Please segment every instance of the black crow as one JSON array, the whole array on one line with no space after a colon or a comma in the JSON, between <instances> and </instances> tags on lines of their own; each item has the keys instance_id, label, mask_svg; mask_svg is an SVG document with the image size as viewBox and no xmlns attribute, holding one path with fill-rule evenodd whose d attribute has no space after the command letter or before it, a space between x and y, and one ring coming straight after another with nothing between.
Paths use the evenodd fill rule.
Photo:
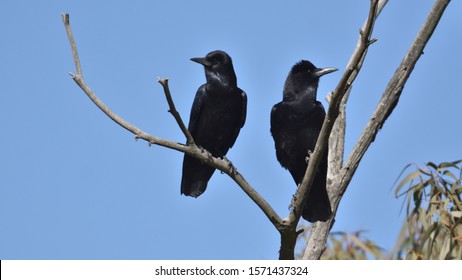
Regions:
<instances>
[{"instance_id":1,"label":"black crow","mask_svg":"<svg viewBox=\"0 0 462 280\"><path fill-rule=\"evenodd\" d=\"M310 61L302 60L293 66L286 80L283 91L283 101L273 106L271 113L271 133L275 141L276 155L279 162L283 167L289 170L297 186L301 183L307 168L309 157L309 153L313 151L325 117L325 111L321 103L316 100L319 78L326 74L336 71L338 69L332 68L317 68ZM332 213L326 187L327 163L327 149L318 167L310 193L304 204L302 215L304 219L311 222L322 221L327 221Z\"/></svg>"},{"instance_id":2,"label":"black crow","mask_svg":"<svg viewBox=\"0 0 462 280\"><path fill-rule=\"evenodd\" d=\"M237 81L231 58L228 54L222 51L212 51L203 58L192 58L191 60L203 65L205 69L206 83L199 87L192 106L189 125L188 129L193 137L196 144L210 152L215 157L224 157L228 151L234 144L239 133L245 122L246 117L247 97L244 91L237 87ZM190 156L184 155L181 186L181 194L188 196L197 197L205 191L209 180L214 173L215 169Z\"/></svg>"}]
</instances>

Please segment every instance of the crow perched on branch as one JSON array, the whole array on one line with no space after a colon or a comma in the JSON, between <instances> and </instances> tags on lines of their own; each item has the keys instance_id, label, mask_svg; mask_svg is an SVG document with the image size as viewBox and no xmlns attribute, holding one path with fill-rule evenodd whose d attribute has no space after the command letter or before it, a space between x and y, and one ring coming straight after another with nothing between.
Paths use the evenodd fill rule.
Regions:
<instances>
[{"instance_id":1,"label":"crow perched on branch","mask_svg":"<svg viewBox=\"0 0 462 280\"><path fill-rule=\"evenodd\" d=\"M302 60L293 66L286 80L283 91L283 101L273 106L271 113L271 133L274 139L277 159L284 168L288 169L297 185L301 183L308 165L309 153L313 151L325 117L325 111L321 103L316 100L319 78L326 74L336 71L338 69L332 68L316 68L310 61ZM320 163L313 182L311 190L304 204L304 209L301 216L306 220L311 222L322 221L326 221L331 215L331 210L330 203L326 188L327 164L327 149Z\"/></svg>"},{"instance_id":2,"label":"crow perched on branch","mask_svg":"<svg viewBox=\"0 0 462 280\"><path fill-rule=\"evenodd\" d=\"M237 81L231 58L228 54L222 51L212 51L203 58L192 58L191 60L203 65L205 69L206 83L199 87L194 100L191 111L189 126L188 128L196 144L210 152L215 157L224 157L228 151L234 144L239 133L245 122L246 116L247 98L245 92L237 87ZM181 187L181 194L188 196L197 197L205 191L209 180L214 173L215 169L190 156L184 154Z\"/></svg>"}]
</instances>

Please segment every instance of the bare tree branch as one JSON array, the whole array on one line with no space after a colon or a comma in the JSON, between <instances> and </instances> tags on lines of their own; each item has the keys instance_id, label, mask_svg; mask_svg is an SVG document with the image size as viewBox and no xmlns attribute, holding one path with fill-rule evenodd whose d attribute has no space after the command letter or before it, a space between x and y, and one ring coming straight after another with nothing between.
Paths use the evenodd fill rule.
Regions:
<instances>
[{"instance_id":1,"label":"bare tree branch","mask_svg":"<svg viewBox=\"0 0 462 280\"><path fill-rule=\"evenodd\" d=\"M371 11L374 4L371 1L371 7L368 18L364 23L360 31L360 35L357 42L355 50L350 58L346 68L353 70L351 78L346 82L346 91L340 102L339 115L335 121L333 129L329 138L329 144L327 183L327 189L330 199L332 211L332 217L326 223L318 222L313 225L310 236L308 240L305 253L302 259L319 259L326 246L327 239L334 222L338 206L333 201L332 197L338 196L335 187L334 182L337 175L341 170L343 166L346 123L346 105L350 92L352 88L352 84L364 62L368 48L365 49L361 56L357 55L362 46L367 46L375 42L378 39L373 39L368 42L365 41L364 35L367 30L373 31L367 27L370 25ZM375 21L389 0L379 0L376 7ZM326 97L330 105L334 91ZM353 65L357 62L357 67Z\"/></svg>"},{"instance_id":2,"label":"bare tree branch","mask_svg":"<svg viewBox=\"0 0 462 280\"><path fill-rule=\"evenodd\" d=\"M175 142L151 135L145 132L121 118L106 106L93 92L84 81L76 46L70 26L69 18L69 14L61 14L71 46L74 62L77 70L77 74L70 73L73 79L99 109L100 109L110 118L119 125L135 135L135 139L141 139L147 141L150 145L153 144L161 146L185 153L198 159L212 167L216 168L231 177L248 196L252 199L268 218L277 229L283 227L284 222L280 217L261 195L251 186L228 159L224 158L223 159L214 157L207 151L199 147L195 144L191 135L184 124L179 114L176 110L169 89L167 79L158 79L162 86L172 114L183 132L187 138L187 145L179 144Z\"/></svg>"},{"instance_id":3,"label":"bare tree branch","mask_svg":"<svg viewBox=\"0 0 462 280\"><path fill-rule=\"evenodd\" d=\"M406 83L418 60L423 53L424 48L431 37L443 14L450 0L437 0L431 10L424 24L421 28L401 63L387 86L377 107L351 154L346 162L345 167L351 167L346 174L354 174L356 168L369 146L374 140L378 132L394 109L397 104ZM348 179L352 176L348 175Z\"/></svg>"},{"instance_id":4,"label":"bare tree branch","mask_svg":"<svg viewBox=\"0 0 462 280\"><path fill-rule=\"evenodd\" d=\"M335 195L330 198L334 213L336 213L339 203L359 164L363 156L370 145L374 140L379 130L382 126L397 104L405 84L432 34L439 22L450 0L437 0L431 10L424 24L417 35L400 65L391 79L384 92L382 98L377 105L376 109L345 164L334 180L333 185ZM316 223L309 238L303 259L319 259L325 247L330 228L333 222L332 219L325 223Z\"/></svg>"},{"instance_id":5,"label":"bare tree branch","mask_svg":"<svg viewBox=\"0 0 462 280\"><path fill-rule=\"evenodd\" d=\"M293 237L303 209L303 204L306 198L308 197L315 174L326 147L331 132L335 121L339 113L340 108L340 104L344 96L348 91L359 72L366 54L368 48L375 40L370 39L377 14L378 8L379 0L372 0L370 7L368 18L365 25L360 31L360 42L354 51L351 60L337 86L331 94L329 107L314 149L312 152L304 177L296 192L293 199L292 210L289 214L288 218L284 218L287 222L287 227L281 233L281 248L286 248L295 249L296 238ZM294 259L294 250L280 250L280 259Z\"/></svg>"},{"instance_id":6,"label":"bare tree branch","mask_svg":"<svg viewBox=\"0 0 462 280\"><path fill-rule=\"evenodd\" d=\"M329 137L328 154L328 160L327 185L327 189L330 197L333 195L332 182L343 166L344 150L345 143L346 121L346 106L352 87L349 87L348 90L342 99L340 104L339 111L339 115L334 123L333 128ZM331 99L327 98L329 103Z\"/></svg>"},{"instance_id":7,"label":"bare tree branch","mask_svg":"<svg viewBox=\"0 0 462 280\"><path fill-rule=\"evenodd\" d=\"M290 222L297 224L302 212L304 202L309 193L314 176L325 149L327 141L335 121L339 113L340 102L359 72L364 56L371 43L370 36L371 36L377 13L378 0L373 0L371 3L368 19L365 28L360 30L361 43L355 50L353 54L353 58L347 68L335 90L333 91L330 104L319 136L314 150L310 157L310 160L304 177L295 196L296 196L295 204L293 210L289 216Z\"/></svg>"},{"instance_id":8,"label":"bare tree branch","mask_svg":"<svg viewBox=\"0 0 462 280\"><path fill-rule=\"evenodd\" d=\"M345 139L346 121L346 106L349 95L352 88L352 80L349 84L349 87L341 101L339 111L339 115L334 123L334 126L329 137L328 154L328 165L327 186L329 194L331 197L332 187L332 181L336 174L339 173L343 165ZM378 17L386 4L387 4L388 0L380 0L378 3L376 19ZM368 50L366 50L359 63L359 67L361 68ZM352 67L353 60L354 56L352 55L347 65L347 68ZM360 48L362 41L362 37L360 36L357 43L356 48ZM326 98L329 104L331 103L332 93L330 93ZM363 25L361 30L365 30L368 24L368 20L366 20ZM375 42L377 39L370 40Z\"/></svg>"}]
</instances>

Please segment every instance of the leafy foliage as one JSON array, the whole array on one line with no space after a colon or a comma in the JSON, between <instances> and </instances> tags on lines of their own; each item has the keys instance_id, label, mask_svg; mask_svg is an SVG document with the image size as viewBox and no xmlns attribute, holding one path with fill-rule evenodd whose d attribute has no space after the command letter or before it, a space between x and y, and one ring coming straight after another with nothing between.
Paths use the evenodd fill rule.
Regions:
<instances>
[{"instance_id":1,"label":"leafy foliage","mask_svg":"<svg viewBox=\"0 0 462 280\"><path fill-rule=\"evenodd\" d=\"M332 232L329 236L329 241L321 259L338 260L383 259L462 259L462 203L461 199L462 189L462 160L451 162L444 162L438 165L429 161L424 167L413 164L406 165L397 180L411 167L415 167L415 171L410 172L397 186L395 192L396 197L405 197L404 204L406 208L406 217L396 243L395 247L391 253L387 253L379 246L364 235L364 231L357 231L352 233L338 232ZM309 225L303 234L306 239L310 229ZM298 258L304 253L299 250Z\"/></svg>"},{"instance_id":2,"label":"leafy foliage","mask_svg":"<svg viewBox=\"0 0 462 280\"><path fill-rule=\"evenodd\" d=\"M321 259L328 260L359 260L370 259L371 257L375 259L385 259L384 249L380 247L372 241L363 236L364 231L356 231L352 233L338 232L331 233L329 237L328 246L321 257Z\"/></svg>"},{"instance_id":3,"label":"leafy foliage","mask_svg":"<svg viewBox=\"0 0 462 280\"><path fill-rule=\"evenodd\" d=\"M412 166L417 169L410 173L400 182L395 191L396 197L405 196L406 210L407 217L404 223L394 251L395 257L399 259L462 259L462 203L461 199L462 187L461 183L462 175L462 160L452 162L444 162L438 165L430 162L423 167L414 164L410 164L404 168L402 173Z\"/></svg>"},{"instance_id":4,"label":"leafy foliage","mask_svg":"<svg viewBox=\"0 0 462 280\"><path fill-rule=\"evenodd\" d=\"M321 256L321 260L351 260L380 259L386 259L385 250L369 239L364 235L365 231L360 230L350 233L339 231L330 233L326 249ZM310 226L306 226L303 236L307 239L308 237L307 232L308 234L311 230ZM303 254L303 250L298 250L297 258L301 258ZM306 241L300 243L306 244Z\"/></svg>"}]
</instances>

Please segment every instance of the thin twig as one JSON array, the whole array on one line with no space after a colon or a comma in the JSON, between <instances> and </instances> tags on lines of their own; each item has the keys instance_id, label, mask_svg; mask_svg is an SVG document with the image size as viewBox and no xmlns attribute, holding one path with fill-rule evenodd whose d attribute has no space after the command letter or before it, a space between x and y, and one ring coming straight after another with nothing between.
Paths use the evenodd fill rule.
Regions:
<instances>
[{"instance_id":1,"label":"thin twig","mask_svg":"<svg viewBox=\"0 0 462 280\"><path fill-rule=\"evenodd\" d=\"M172 114L183 133L187 139L187 145L191 145L194 144L194 139L185 125L180 115L176 109L176 108L171 95L168 84L168 78L158 78L157 81L162 85L164 92L166 98L169 106L169 112Z\"/></svg>"},{"instance_id":2,"label":"thin twig","mask_svg":"<svg viewBox=\"0 0 462 280\"><path fill-rule=\"evenodd\" d=\"M388 0L380 0L378 4L377 9L376 18L378 18L381 12L385 6L388 2ZM347 67L353 65L353 61L354 56L351 56L349 62L347 63ZM361 35L358 39L357 43L356 48L360 48L358 47L360 46L362 39ZM368 20L366 20L360 30L365 30L368 23ZM371 43L373 43L378 40L375 38L371 40ZM359 31L361 32L363 31Z\"/></svg>"},{"instance_id":3,"label":"thin twig","mask_svg":"<svg viewBox=\"0 0 462 280\"><path fill-rule=\"evenodd\" d=\"M76 70L77 75L82 76L82 72L79 58L77 50L76 45L72 32L69 20L69 14L62 13L61 15L66 31L69 41L71 45L72 53Z\"/></svg>"},{"instance_id":4,"label":"thin twig","mask_svg":"<svg viewBox=\"0 0 462 280\"><path fill-rule=\"evenodd\" d=\"M79 58L77 54L77 48L72 33L69 22L69 14L62 14L63 21L65 26L70 43L75 64L78 74L70 74L77 84L93 102L99 108L111 119L125 129L134 134L136 139L141 139L147 141L149 145L153 144L168 148L185 153L198 159L212 167L218 169L232 178L238 185L257 205L264 213L276 228L279 228L285 223L261 195L253 188L237 170L229 160L213 157L210 153L194 144L192 137L183 122L179 114L176 110L168 87L167 79L160 79L159 81L162 85L168 102L170 107L170 111L175 118L178 124L188 140L188 145L184 145L148 134L120 117L101 101L85 82L83 77Z\"/></svg>"}]
</instances>

